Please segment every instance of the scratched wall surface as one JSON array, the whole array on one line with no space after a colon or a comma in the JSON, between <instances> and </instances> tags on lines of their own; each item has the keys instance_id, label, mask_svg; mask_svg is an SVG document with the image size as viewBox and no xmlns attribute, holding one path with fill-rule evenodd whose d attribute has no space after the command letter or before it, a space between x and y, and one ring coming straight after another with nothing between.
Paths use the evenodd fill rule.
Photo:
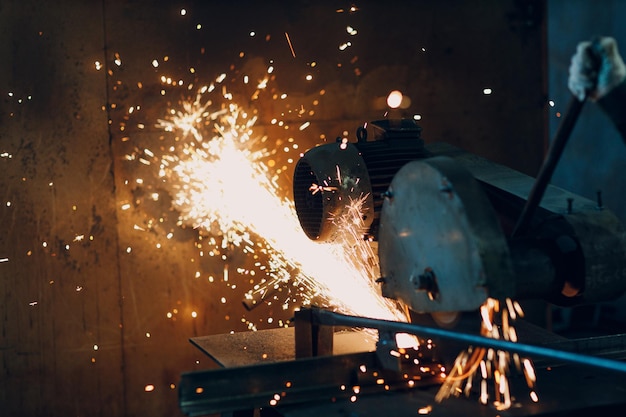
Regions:
<instances>
[{"instance_id":1,"label":"scratched wall surface","mask_svg":"<svg viewBox=\"0 0 626 417\"><path fill-rule=\"evenodd\" d=\"M441 5L428 1L355 2L356 11L349 2L238 2L62 1L11 0L0 3L0 273L0 362L0 406L2 415L179 415L176 386L181 372L216 366L187 342L192 336L274 327L286 323L303 297L298 291L281 288L282 294L249 312L240 302L268 269L263 259L224 241L222 231L198 228L191 222L179 222L180 211L173 203L175 188L161 177L162 157L177 151L189 135L158 128L158 120L169 120L206 85L217 89L201 100L218 108L235 101L257 118L254 132L268 152L264 160L280 191L288 198L293 164L302 150L345 134L352 141L358 124L386 116L385 96L396 88L410 98L410 105L389 115L418 118L426 141L447 141L523 171L534 174L541 159L546 104L542 68L543 2L527 1L454 1ZM212 122L201 121L202 129L211 130ZM267 87L258 86L267 77ZM210 182L215 178L194 178Z\"/></svg>"},{"instance_id":2,"label":"scratched wall surface","mask_svg":"<svg viewBox=\"0 0 626 417\"><path fill-rule=\"evenodd\" d=\"M1 88L0 137L2 172L1 257L8 260L2 264L1 281L2 315L0 401L3 415L79 415L109 409L115 415L123 411L124 384L120 377L123 367L121 344L119 274L114 266L118 263L115 199L107 130L107 115L101 109L106 101L106 88L103 75L93 71L93 61L102 57L102 25L83 16L100 16L101 5L93 4L67 11L51 1L43 10L37 2L3 2L0 11Z\"/></svg>"}]
</instances>

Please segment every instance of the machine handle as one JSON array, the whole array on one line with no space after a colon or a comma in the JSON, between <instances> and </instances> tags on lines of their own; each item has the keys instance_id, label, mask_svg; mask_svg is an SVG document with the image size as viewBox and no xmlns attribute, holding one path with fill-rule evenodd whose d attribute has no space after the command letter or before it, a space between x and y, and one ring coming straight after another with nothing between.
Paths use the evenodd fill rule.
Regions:
<instances>
[{"instance_id":1,"label":"machine handle","mask_svg":"<svg viewBox=\"0 0 626 417\"><path fill-rule=\"evenodd\" d=\"M589 90L582 100L580 100L574 96L571 97L567 108L539 172L511 236L513 238L525 233L530 225L536 209L539 205L546 189L551 179L553 173L560 158L590 91L595 88L595 84ZM599 37L594 37L589 52L597 74L602 62L600 39Z\"/></svg>"},{"instance_id":2,"label":"machine handle","mask_svg":"<svg viewBox=\"0 0 626 417\"><path fill-rule=\"evenodd\" d=\"M513 231L511 237L516 237L526 232L534 215L536 209L540 203L554 171L586 100L581 101L573 95L570 99L567 109L561 122L558 128L547 155L537 176L521 214Z\"/></svg>"}]
</instances>

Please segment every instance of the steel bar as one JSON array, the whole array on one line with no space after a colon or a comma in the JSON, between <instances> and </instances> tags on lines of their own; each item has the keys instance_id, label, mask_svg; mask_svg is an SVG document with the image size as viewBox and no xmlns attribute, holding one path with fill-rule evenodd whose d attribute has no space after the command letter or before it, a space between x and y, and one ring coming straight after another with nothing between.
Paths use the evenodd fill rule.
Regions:
<instances>
[{"instance_id":1,"label":"steel bar","mask_svg":"<svg viewBox=\"0 0 626 417\"><path fill-rule=\"evenodd\" d=\"M394 321L353 316L333 312L317 308L311 308L312 318L319 324L371 328L411 334L419 336L437 337L500 350L508 351L530 356L536 356L605 369L618 372L626 373L626 363L614 360L537 346L484 337L479 335L467 334L444 329Z\"/></svg>"}]
</instances>

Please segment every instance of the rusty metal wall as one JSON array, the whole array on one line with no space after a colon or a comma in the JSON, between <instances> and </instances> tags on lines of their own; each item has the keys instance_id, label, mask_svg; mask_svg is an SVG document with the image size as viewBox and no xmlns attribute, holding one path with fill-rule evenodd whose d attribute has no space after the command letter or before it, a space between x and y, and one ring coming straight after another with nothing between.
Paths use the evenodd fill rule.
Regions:
<instances>
[{"instance_id":1,"label":"rusty metal wall","mask_svg":"<svg viewBox=\"0 0 626 417\"><path fill-rule=\"evenodd\" d=\"M4 259L0 273L1 326L0 349L2 372L0 379L0 400L3 415L69 415L122 413L124 409L123 351L120 324L120 276L118 272L118 239L112 167L107 128L107 116L102 107L106 101L106 88L103 75L92 71L93 60L102 58L101 4L93 3L67 9L57 2L46 3L9 1L0 5L0 82L2 93L0 104L1 189L2 197L0 250Z\"/></svg>"},{"instance_id":2,"label":"rusty metal wall","mask_svg":"<svg viewBox=\"0 0 626 417\"><path fill-rule=\"evenodd\" d=\"M384 97L395 88L411 98L411 106L392 115L419 116L426 141L446 141L531 174L538 169L544 142L545 89L543 81L543 1L422 1L356 2L357 10L348 2L231 2L69 1L8 0L0 3L0 345L0 407L5 415L179 415L176 387L181 372L214 366L187 342L193 336L276 326L290 318L295 305L284 311L279 305L264 305L249 313L239 302L253 281L235 268L255 261L233 248L211 259L204 253L210 234L179 223L168 192L158 187L158 172L146 151L162 153L165 133L154 125L182 100L193 99L197 88L226 74L224 85L258 114L257 131L268 137L277 181L287 191L297 150L281 151L291 138L303 149L347 133L352 141L358 124L385 116ZM251 100L252 90L241 82L244 75L261 77L270 65L276 69L259 100ZM355 36L347 32L347 25L359 31ZM158 191L161 199L149 198Z\"/></svg>"}]
</instances>

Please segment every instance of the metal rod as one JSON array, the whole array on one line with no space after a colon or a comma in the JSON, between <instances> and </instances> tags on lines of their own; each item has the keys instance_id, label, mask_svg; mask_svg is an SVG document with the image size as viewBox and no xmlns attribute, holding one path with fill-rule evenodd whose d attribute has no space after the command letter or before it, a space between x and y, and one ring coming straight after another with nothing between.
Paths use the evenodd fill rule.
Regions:
<instances>
[{"instance_id":1,"label":"metal rod","mask_svg":"<svg viewBox=\"0 0 626 417\"><path fill-rule=\"evenodd\" d=\"M541 200L572 131L585 102L588 97L590 92L595 88L599 71L602 64L603 51L600 37L594 36L591 41L591 45L587 50L588 57L591 63L591 70L596 78L580 100L576 96L571 96L568 106L555 135L546 157L531 190L528 198L516 225L512 233L511 237L515 237L526 232L532 220L535 211L541 202Z\"/></svg>"},{"instance_id":2,"label":"metal rod","mask_svg":"<svg viewBox=\"0 0 626 417\"><path fill-rule=\"evenodd\" d=\"M317 320L317 324L341 326L361 327L392 331L398 333L406 333L420 336L437 337L464 342L470 344L532 356L537 356L599 368L626 373L626 363L614 360L537 346L497 339L488 338L483 336L457 332L443 329L407 323L347 315L317 308L311 308L311 320Z\"/></svg>"}]
</instances>

